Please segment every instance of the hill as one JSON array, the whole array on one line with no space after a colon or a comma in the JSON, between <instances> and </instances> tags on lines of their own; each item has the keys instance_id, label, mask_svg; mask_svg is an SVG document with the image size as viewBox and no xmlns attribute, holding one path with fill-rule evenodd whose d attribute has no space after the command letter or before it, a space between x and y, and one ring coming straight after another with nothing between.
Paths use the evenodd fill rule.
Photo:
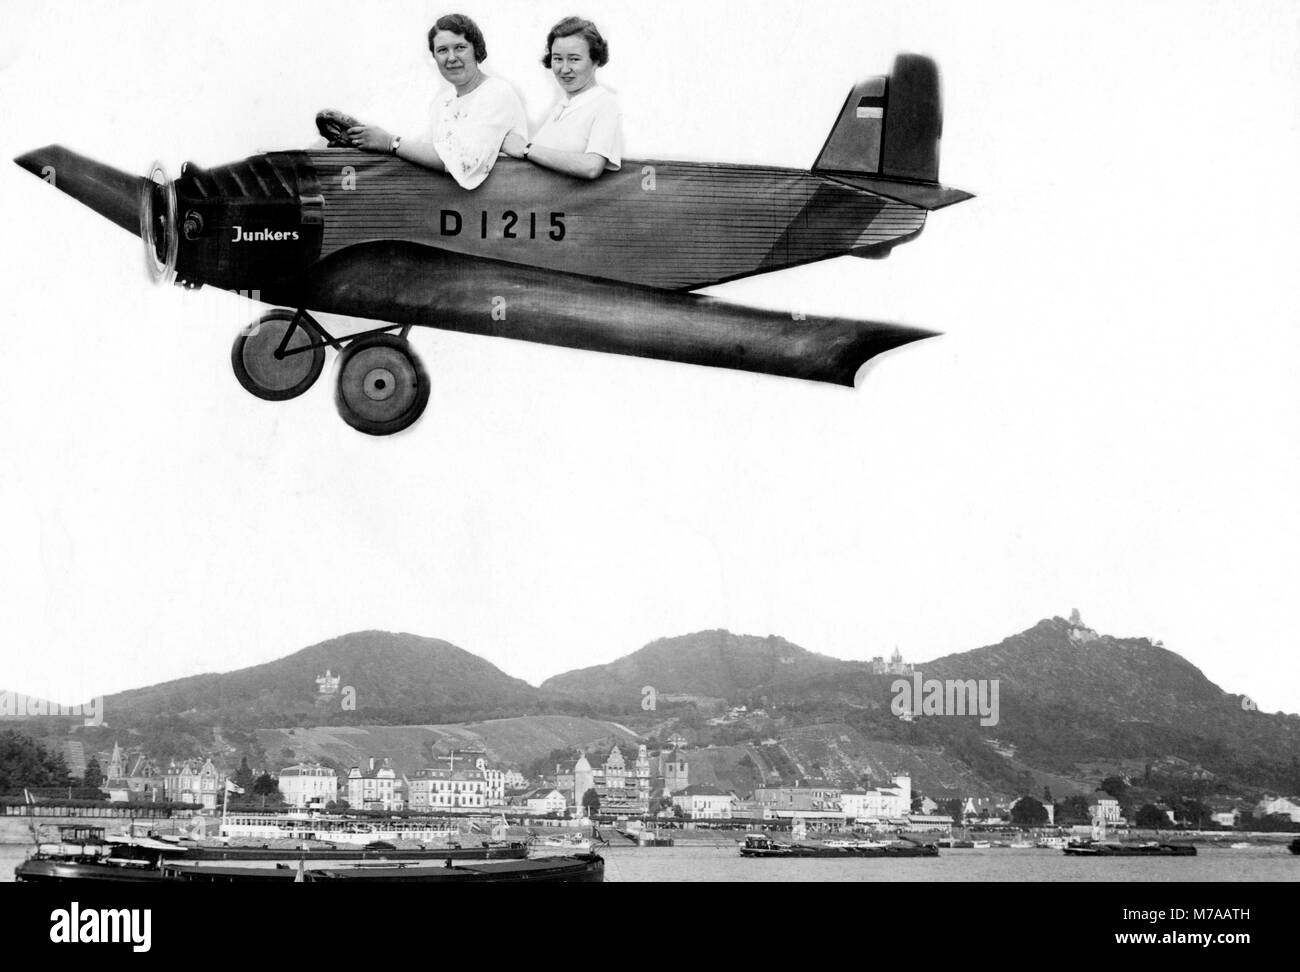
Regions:
<instances>
[{"instance_id":1,"label":"hill","mask_svg":"<svg viewBox=\"0 0 1300 972\"><path fill-rule=\"evenodd\" d=\"M1257 787L1291 792L1300 787L1300 716L1262 713L1243 706L1241 696L1224 692L1186 659L1147 639L1107 637L1060 617L1043 621L996 644L946 656L916 667L923 680L998 680L998 724L983 727L975 716L920 716L906 723L892 711L894 676L852 671L763 688L758 700L790 722L842 721L873 741L939 749L951 761L963 764L1001 792L1034 792L1046 782L1059 794L1064 780L1089 776L1088 764L1146 768L1176 776L1169 785L1194 783L1198 789Z\"/></svg>"},{"instance_id":2,"label":"hill","mask_svg":"<svg viewBox=\"0 0 1300 972\"><path fill-rule=\"evenodd\" d=\"M1240 696L1223 691L1186 659L1145 638L1119 638L1102 635L1059 617L1046 620L995 645L944 657L924 666L926 678L997 678L1000 683L1001 722L988 732L1014 748L1017 759L1056 769L1100 758L1156 761L1169 758L1184 760L1216 776L1234 777L1284 789L1300 786L1296 755L1300 750L1300 716L1257 712Z\"/></svg>"},{"instance_id":3,"label":"hill","mask_svg":"<svg viewBox=\"0 0 1300 972\"><path fill-rule=\"evenodd\" d=\"M298 725L375 723L406 724L446 723L520 714L541 708L541 696L530 684L507 675L486 661L447 642L409 634L367 631L341 636L301 650L273 662L221 674L203 674L114 695L105 699L105 710L114 726L133 725L180 716L190 723L251 729ZM341 678L339 692L320 698L316 678L328 671ZM355 703L354 710L343 706L348 695Z\"/></svg>"},{"instance_id":4,"label":"hill","mask_svg":"<svg viewBox=\"0 0 1300 972\"><path fill-rule=\"evenodd\" d=\"M849 662L817 654L775 636L736 635L724 630L711 630L656 641L612 663L563 673L544 681L541 689L592 703L621 706L640 701L643 686L653 686L657 693L731 699L762 686L787 684L817 675L862 669L862 662Z\"/></svg>"}]
</instances>

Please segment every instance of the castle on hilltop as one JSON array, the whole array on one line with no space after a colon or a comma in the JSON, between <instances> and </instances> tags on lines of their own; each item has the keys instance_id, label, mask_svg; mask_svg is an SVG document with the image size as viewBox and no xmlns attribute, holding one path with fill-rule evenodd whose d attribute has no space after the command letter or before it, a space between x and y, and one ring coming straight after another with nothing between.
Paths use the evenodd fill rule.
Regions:
<instances>
[{"instance_id":1,"label":"castle on hilltop","mask_svg":"<svg viewBox=\"0 0 1300 972\"><path fill-rule=\"evenodd\" d=\"M870 663L874 674L911 675L914 670L914 666L904 662L900 651L896 648L887 663L880 655L873 658Z\"/></svg>"},{"instance_id":2,"label":"castle on hilltop","mask_svg":"<svg viewBox=\"0 0 1300 972\"><path fill-rule=\"evenodd\" d=\"M341 676L332 674L328 667L326 673L316 678L315 682L318 688L318 697L326 697L334 695L339 691L341 680Z\"/></svg>"},{"instance_id":3,"label":"castle on hilltop","mask_svg":"<svg viewBox=\"0 0 1300 972\"><path fill-rule=\"evenodd\" d=\"M1082 622L1080 613L1076 607L1071 611L1068 623L1070 627L1069 634L1070 640L1081 645L1096 640L1100 637L1097 631L1086 626Z\"/></svg>"}]
</instances>

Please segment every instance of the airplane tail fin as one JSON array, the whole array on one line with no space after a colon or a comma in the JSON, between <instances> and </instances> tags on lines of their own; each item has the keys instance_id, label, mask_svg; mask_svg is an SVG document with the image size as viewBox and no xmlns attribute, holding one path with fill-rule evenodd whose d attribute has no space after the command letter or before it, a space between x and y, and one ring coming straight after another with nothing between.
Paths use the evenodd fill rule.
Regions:
<instances>
[{"instance_id":1,"label":"airplane tail fin","mask_svg":"<svg viewBox=\"0 0 1300 972\"><path fill-rule=\"evenodd\" d=\"M970 193L939 186L939 144L942 132L942 111L938 66L933 59L917 54L899 54L889 76L871 78L858 83L851 92L812 170L816 174L934 210L971 197Z\"/></svg>"}]
</instances>

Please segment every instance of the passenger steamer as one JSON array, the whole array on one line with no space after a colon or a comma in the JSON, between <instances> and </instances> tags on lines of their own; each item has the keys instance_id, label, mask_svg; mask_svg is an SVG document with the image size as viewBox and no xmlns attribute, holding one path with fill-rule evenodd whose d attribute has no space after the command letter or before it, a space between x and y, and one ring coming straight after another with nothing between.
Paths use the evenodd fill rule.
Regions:
<instances>
[{"instance_id":1,"label":"passenger steamer","mask_svg":"<svg viewBox=\"0 0 1300 972\"><path fill-rule=\"evenodd\" d=\"M368 818L344 815L300 812L280 813L263 813L236 811L222 817L219 833L223 839L251 842L266 842L278 840L307 841L324 841L334 844L362 846L376 842L416 841L449 845L457 841L461 833L462 822L445 818Z\"/></svg>"}]
</instances>

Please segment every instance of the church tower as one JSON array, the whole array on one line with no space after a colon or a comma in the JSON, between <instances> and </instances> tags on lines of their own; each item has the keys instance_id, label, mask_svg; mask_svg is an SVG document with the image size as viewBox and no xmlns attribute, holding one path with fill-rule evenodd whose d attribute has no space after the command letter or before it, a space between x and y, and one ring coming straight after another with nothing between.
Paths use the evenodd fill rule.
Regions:
<instances>
[{"instance_id":1,"label":"church tower","mask_svg":"<svg viewBox=\"0 0 1300 972\"><path fill-rule=\"evenodd\" d=\"M689 779L688 766L685 755L675 749L664 758L664 771L663 769L665 795L670 795L689 786Z\"/></svg>"},{"instance_id":2,"label":"church tower","mask_svg":"<svg viewBox=\"0 0 1300 972\"><path fill-rule=\"evenodd\" d=\"M638 801L648 808L649 804L652 783L651 776L650 761L646 745L642 744L638 749L638 754L635 763L635 769Z\"/></svg>"}]
</instances>

